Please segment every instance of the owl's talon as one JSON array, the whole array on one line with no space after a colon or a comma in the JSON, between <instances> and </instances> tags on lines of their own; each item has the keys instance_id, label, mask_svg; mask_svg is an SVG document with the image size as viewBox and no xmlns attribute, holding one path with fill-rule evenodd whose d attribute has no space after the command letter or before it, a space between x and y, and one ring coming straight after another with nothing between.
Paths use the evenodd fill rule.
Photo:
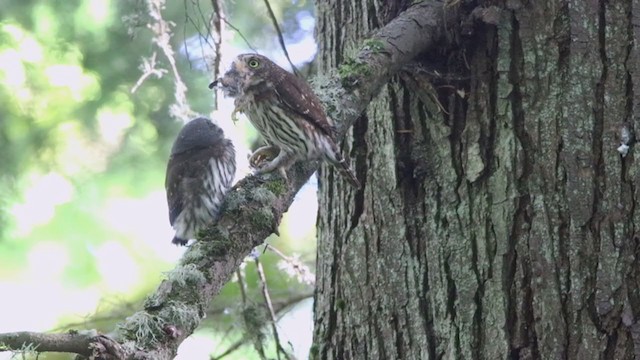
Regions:
<instances>
[{"instance_id":1,"label":"owl's talon","mask_svg":"<svg viewBox=\"0 0 640 360\"><path fill-rule=\"evenodd\" d=\"M231 114L231 119L234 124L235 124L239 121L237 115L240 111L238 109L234 109L232 113Z\"/></svg>"},{"instance_id":2,"label":"owl's talon","mask_svg":"<svg viewBox=\"0 0 640 360\"><path fill-rule=\"evenodd\" d=\"M276 158L280 151L279 147L271 146L266 146L257 149L249 158L249 163L251 167L258 170L263 168Z\"/></svg>"},{"instance_id":3,"label":"owl's talon","mask_svg":"<svg viewBox=\"0 0 640 360\"><path fill-rule=\"evenodd\" d=\"M257 156L253 156L249 159L249 163L251 167L255 169L259 169L265 166L270 160L265 156L259 155L255 155Z\"/></svg>"}]
</instances>

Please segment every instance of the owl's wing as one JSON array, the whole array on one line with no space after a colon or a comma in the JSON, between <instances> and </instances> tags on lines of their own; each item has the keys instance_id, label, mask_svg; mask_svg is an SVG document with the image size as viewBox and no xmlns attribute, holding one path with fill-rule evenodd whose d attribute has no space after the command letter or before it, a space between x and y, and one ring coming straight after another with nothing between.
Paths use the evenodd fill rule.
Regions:
<instances>
[{"instance_id":1,"label":"owl's wing","mask_svg":"<svg viewBox=\"0 0 640 360\"><path fill-rule=\"evenodd\" d=\"M301 116L316 128L333 138L334 134L332 125L329 121L319 99L313 92L308 84L303 80L288 72L286 77L275 85L274 89L280 102L282 103L295 113Z\"/></svg>"},{"instance_id":2,"label":"owl's wing","mask_svg":"<svg viewBox=\"0 0 640 360\"><path fill-rule=\"evenodd\" d=\"M166 190L170 224L173 226L176 219L183 209L183 196L180 196L180 188L182 173L182 167L179 160L175 156L171 156L167 169L165 181L165 186Z\"/></svg>"},{"instance_id":3,"label":"owl's wing","mask_svg":"<svg viewBox=\"0 0 640 360\"><path fill-rule=\"evenodd\" d=\"M165 186L169 211L169 218L171 226L184 209L185 205L189 203L192 199L192 189L198 189L194 184L198 183L199 175L205 171L206 161L206 153L194 149L170 156L165 181Z\"/></svg>"}]
</instances>

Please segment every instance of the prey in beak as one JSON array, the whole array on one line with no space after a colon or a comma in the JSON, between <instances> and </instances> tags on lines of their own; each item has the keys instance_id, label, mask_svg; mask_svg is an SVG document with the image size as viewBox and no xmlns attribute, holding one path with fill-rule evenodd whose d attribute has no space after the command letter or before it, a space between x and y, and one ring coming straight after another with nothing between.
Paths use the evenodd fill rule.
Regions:
<instances>
[{"instance_id":1,"label":"prey in beak","mask_svg":"<svg viewBox=\"0 0 640 360\"><path fill-rule=\"evenodd\" d=\"M242 79L237 69L235 64L232 64L231 68L221 77L215 80L209 84L209 89L213 89L217 87L221 89L225 96L234 98L241 94L243 86Z\"/></svg>"}]
</instances>

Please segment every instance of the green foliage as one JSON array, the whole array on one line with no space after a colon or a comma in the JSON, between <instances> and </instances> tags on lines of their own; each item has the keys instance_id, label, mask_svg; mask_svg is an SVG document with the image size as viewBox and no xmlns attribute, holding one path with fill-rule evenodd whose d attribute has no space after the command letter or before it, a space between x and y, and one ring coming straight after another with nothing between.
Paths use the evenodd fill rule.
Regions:
<instances>
[{"instance_id":1,"label":"green foliage","mask_svg":"<svg viewBox=\"0 0 640 360\"><path fill-rule=\"evenodd\" d=\"M278 197L286 192L288 189L287 185L284 179L273 179L275 180L268 181L265 185L270 192L274 195Z\"/></svg>"},{"instance_id":2,"label":"green foliage","mask_svg":"<svg viewBox=\"0 0 640 360\"><path fill-rule=\"evenodd\" d=\"M106 320L82 319L80 328L93 327L109 332L122 315L140 307L144 296L156 287L162 273L173 266L165 257L161 257L116 214L163 193L164 173L169 150L181 124L170 116L170 108L174 101L174 83L170 76L150 77L132 94L132 89L142 74L141 61L155 50L146 23L149 19L144 1L87 0L44 2L4 0L0 6L0 287L17 279L25 283L41 281L55 288L48 296L97 305L76 309L69 305L49 310L60 314L61 319L78 322L77 316L70 317L62 312L79 312L83 316L98 311ZM168 2L163 12L164 19L175 22L171 43L176 53L177 67L188 89L187 100L195 111L206 114L212 110L212 93L207 88L211 76L197 54L184 52L184 42L206 29L211 2L201 0L193 2ZM227 18L261 51L278 49L270 19L262 9L263 2L229 2L224 5ZM310 1L271 1L273 8L287 39L296 39L303 35L296 16L302 12L310 12L313 5ZM275 265L281 260L272 254L264 254L262 259L271 289L282 298L289 292L309 291L308 287L282 274ZM162 334L158 319L136 313L137 327L125 330L134 338ZM188 251L185 261L211 255L226 246L224 233L198 235L219 239L200 251ZM286 183L276 180L268 182L267 189L250 195L266 204L286 190ZM184 265L168 275L171 280L189 285L201 282L203 276ZM221 306L237 303L239 293L237 283L229 283L215 303ZM260 293L253 265L248 264L246 283L249 296ZM132 226L139 222L150 229L169 225L146 222L152 215L137 211ZM266 207L254 220L263 226L273 226L273 214ZM214 330L233 321L227 314L207 323ZM120 267L129 266L132 271L125 276L107 272L114 263ZM160 69L170 67L159 51L156 58ZM289 239L272 239L280 248L289 249ZM190 315L178 311L167 316L187 321ZM240 208L244 204L227 200L229 208ZM243 44L241 37L234 32L234 42ZM159 238L152 241L169 242L170 238ZM66 299L66 291L76 294ZM0 318L0 328L8 319ZM55 326L52 319L45 326Z\"/></svg>"}]
</instances>

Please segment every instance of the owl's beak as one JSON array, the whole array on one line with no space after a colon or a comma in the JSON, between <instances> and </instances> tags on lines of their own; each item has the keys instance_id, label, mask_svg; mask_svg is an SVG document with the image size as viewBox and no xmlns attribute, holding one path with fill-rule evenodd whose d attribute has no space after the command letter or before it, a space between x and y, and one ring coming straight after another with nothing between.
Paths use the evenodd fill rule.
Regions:
<instances>
[{"instance_id":1,"label":"owl's beak","mask_svg":"<svg viewBox=\"0 0 640 360\"><path fill-rule=\"evenodd\" d=\"M222 79L216 79L216 80L210 83L208 87L208 88L212 90L218 85L221 80Z\"/></svg>"}]
</instances>

